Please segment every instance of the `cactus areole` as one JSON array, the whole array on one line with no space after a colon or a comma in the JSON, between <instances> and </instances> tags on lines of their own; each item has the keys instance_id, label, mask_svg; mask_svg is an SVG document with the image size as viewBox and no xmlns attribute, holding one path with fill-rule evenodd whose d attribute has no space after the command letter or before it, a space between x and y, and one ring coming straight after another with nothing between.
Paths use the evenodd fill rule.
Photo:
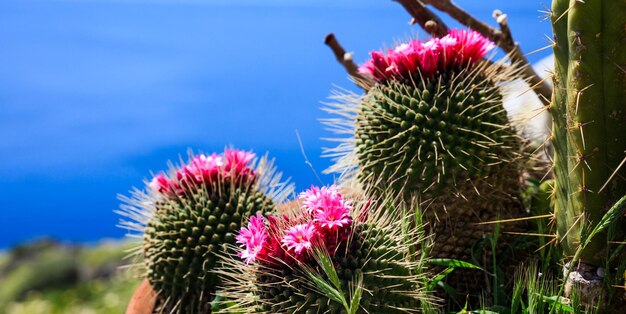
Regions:
<instances>
[{"instance_id":1,"label":"cactus areole","mask_svg":"<svg viewBox=\"0 0 626 314\"><path fill-rule=\"evenodd\" d=\"M386 53L375 51L371 53L372 58L360 67L360 72L373 78L376 83L353 107L345 106L343 115L351 113L354 120L354 141L331 151L340 157L336 165L329 170L344 173L353 172L368 189L378 186L390 187L394 194L410 197L418 193L423 200L433 200L440 196L449 200L452 195L468 198L477 194L488 194L502 182L518 176L502 169L509 169L512 161L519 158L520 142L509 122L502 104L502 95L499 82L510 77L514 67L506 67L488 62L482 59L495 45L475 31L453 30L447 36L423 42L415 40L400 45ZM346 146L353 146L352 151L347 151Z\"/></svg>"},{"instance_id":2,"label":"cactus areole","mask_svg":"<svg viewBox=\"0 0 626 314\"><path fill-rule=\"evenodd\" d=\"M234 288L242 289L244 294L248 291L254 291L251 305L257 312L270 313L339 313L345 310L344 305L323 293L309 277L309 273L325 274L320 268L318 252L326 253L341 285L341 292L347 296L354 292L360 277L363 291L358 308L367 313L408 313L418 310L417 276L412 275L411 264L406 261L405 251L382 226L375 226L366 221L366 214L354 219L351 200L345 200L335 186L319 188L314 187L301 194L302 208L295 211L295 215L276 217L270 216L266 219L260 215L251 217L247 227L242 228L236 240L242 246L239 255L246 265L239 281L235 280ZM323 280L333 280L326 275L322 275ZM230 267L237 270L241 267Z\"/></svg>"},{"instance_id":3,"label":"cactus areole","mask_svg":"<svg viewBox=\"0 0 626 314\"><path fill-rule=\"evenodd\" d=\"M558 235L558 239L568 257L573 256L580 247L584 234L595 227L610 207L620 198L626 194L626 168L620 165L626 156L626 48L626 2L593 0L580 1L554 0L552 18L555 40L554 48L555 58L554 92L550 108L554 119L552 141L554 148L554 174L556 181L554 200ZM580 255L582 262L597 266L605 266L612 246L607 242L607 231L593 238ZM623 241L624 216L615 221L617 240L614 236L613 241Z\"/></svg>"},{"instance_id":4,"label":"cactus areole","mask_svg":"<svg viewBox=\"0 0 626 314\"><path fill-rule=\"evenodd\" d=\"M135 219L144 224L142 254L146 276L159 296L160 311L185 313L210 312L210 303L221 283L215 271L220 264L219 254L224 252L228 244L235 244L235 236L243 221L252 214L272 212L277 193L268 188L268 176L273 178L271 166L267 168L267 159L254 161L254 154L243 151L228 149L222 154L192 156L187 164L172 169L168 175L160 173L153 178L146 193L135 193L128 203L127 213L140 213L147 220Z\"/></svg>"},{"instance_id":5,"label":"cactus areole","mask_svg":"<svg viewBox=\"0 0 626 314\"><path fill-rule=\"evenodd\" d=\"M330 104L328 111L341 117L326 122L338 134L351 136L338 140L341 144L327 151L327 155L337 158L335 163L328 171L342 174L343 178L354 179L373 197L389 197L411 202L418 198L424 219L429 222L427 230L437 238L429 253L431 257L470 260L476 244L493 232L493 227L477 223L520 217L526 215L516 198L521 190L521 162L524 158L523 143L510 122L503 106L504 84L514 78L518 70L514 64L487 61L483 59L495 45L477 32L468 30L451 30L446 36L425 41L412 40L386 52L374 51L371 56L359 69L361 74L369 76L376 82L364 95L338 95L336 104ZM478 294L480 288L472 273L455 281L454 287L463 294ZM503 230L520 232L517 225L508 224ZM501 237L501 243L508 242L509 238Z\"/></svg>"}]
</instances>

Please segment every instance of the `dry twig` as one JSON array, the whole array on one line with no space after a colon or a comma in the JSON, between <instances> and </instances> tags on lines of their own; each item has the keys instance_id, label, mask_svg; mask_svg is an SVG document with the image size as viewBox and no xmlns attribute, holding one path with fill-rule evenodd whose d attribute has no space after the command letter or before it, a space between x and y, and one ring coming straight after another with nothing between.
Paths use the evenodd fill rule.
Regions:
<instances>
[{"instance_id":1,"label":"dry twig","mask_svg":"<svg viewBox=\"0 0 626 314\"><path fill-rule=\"evenodd\" d=\"M450 0L394 0L401 4L413 18L411 23L419 25L432 36L441 37L447 34L448 28L440 18L424 5L428 4L445 13L462 24L480 33L492 41L510 56L511 61L516 63L522 68L521 75L526 78L543 103L547 106L552 94L552 88L546 81L541 79L532 67L519 46L514 40L507 22L507 15L498 10L494 11L493 15L499 26L499 30L477 19L459 7ZM331 48L339 62L360 87L367 90L373 85L372 79L358 73L358 67L352 59L352 54L346 52L331 32L326 36L325 43Z\"/></svg>"},{"instance_id":2,"label":"dry twig","mask_svg":"<svg viewBox=\"0 0 626 314\"><path fill-rule=\"evenodd\" d=\"M329 33L325 38L325 44L330 47L334 54L337 60L345 69L351 77L352 77L356 84L365 90L367 90L373 85L373 81L370 77L363 75L358 72L358 66L352 58L352 54L347 52L340 44L335 37L333 33Z\"/></svg>"},{"instance_id":3,"label":"dry twig","mask_svg":"<svg viewBox=\"0 0 626 314\"><path fill-rule=\"evenodd\" d=\"M448 15L462 24L480 33L490 39L504 51L510 55L511 61L515 62L523 69L522 74L529 82L539 96L543 96L539 98L547 105L547 100L551 98L552 88L546 81L541 79L534 70L527 59L522 52L518 44L514 40L507 22L507 16L498 10L494 11L494 17L499 25L499 30L473 17L450 0L423 0L424 3L429 4ZM418 0L405 0L407 1L418 2Z\"/></svg>"},{"instance_id":4,"label":"dry twig","mask_svg":"<svg viewBox=\"0 0 626 314\"><path fill-rule=\"evenodd\" d=\"M427 8L425 7L423 3L418 0L394 0L401 4L405 9L413 18L410 24L418 24L433 37L443 37L448 33L448 29L444 22L440 18Z\"/></svg>"}]
</instances>

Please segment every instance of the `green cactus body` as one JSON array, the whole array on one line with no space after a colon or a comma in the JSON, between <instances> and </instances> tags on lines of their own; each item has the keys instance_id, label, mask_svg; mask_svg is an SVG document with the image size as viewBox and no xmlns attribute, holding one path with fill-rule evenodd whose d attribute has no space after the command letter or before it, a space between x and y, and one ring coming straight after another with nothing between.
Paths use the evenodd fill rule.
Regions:
<instances>
[{"instance_id":1,"label":"green cactus body","mask_svg":"<svg viewBox=\"0 0 626 314\"><path fill-rule=\"evenodd\" d=\"M566 1L554 0L552 17L555 36L555 89L551 106L554 122L552 141L555 149L554 168L556 187L554 203L557 222L558 238L566 254L571 257L579 249L582 233L594 227L614 202L626 193L626 168L622 167L612 176L625 156L626 144L626 75L624 71L626 63L626 51L622 48L626 41L626 3L622 1L603 1L599 0L577 1ZM601 266L605 264L607 243L606 234L597 235L584 249L580 257L585 263Z\"/></svg>"},{"instance_id":2,"label":"green cactus body","mask_svg":"<svg viewBox=\"0 0 626 314\"><path fill-rule=\"evenodd\" d=\"M281 175L275 174L271 163L265 157L255 162L251 153L227 149L223 155L204 155L192 156L187 164L171 169L169 177L163 174L156 175L146 191L135 190L130 198L121 198L126 203L121 214L134 221L122 222L123 226L141 233L143 241L135 253L141 261L137 265L159 296L157 312L178 313L211 313L211 302L222 283L215 271L221 263L219 256L226 253L227 246L235 244L235 233L249 216L256 213L268 213L274 210L275 204L282 201L289 192L279 181Z\"/></svg>"},{"instance_id":3,"label":"green cactus body","mask_svg":"<svg viewBox=\"0 0 626 314\"><path fill-rule=\"evenodd\" d=\"M384 187L410 195L418 192L424 200L433 200L440 196L448 198L452 195L461 195L466 198L479 194L491 194L500 182L512 179L515 185L517 177L509 162L515 159L520 150L520 144L508 122L507 116L502 106L502 96L497 86L480 71L472 73L443 73L425 82L421 81L413 83L392 81L374 86L363 99L356 118L356 152L358 161L360 181L367 185Z\"/></svg>"},{"instance_id":4,"label":"green cactus body","mask_svg":"<svg viewBox=\"0 0 626 314\"><path fill-rule=\"evenodd\" d=\"M155 290L181 304L176 310L183 313L208 312L210 308L210 302L216 289L220 284L217 274L212 271L219 264L218 255L224 252L226 245L235 243L234 234L241 226L242 219L258 212L267 213L273 210L274 203L262 192L243 186L220 187L216 186L202 186L182 198L168 199L157 202L155 214L146 227L144 238L144 257L147 268L147 277ZM167 303L168 307L175 307Z\"/></svg>"},{"instance_id":5,"label":"green cactus body","mask_svg":"<svg viewBox=\"0 0 626 314\"><path fill-rule=\"evenodd\" d=\"M247 312L266 313L343 313L349 310L353 313L417 313L422 305L430 305L434 301L424 290L425 274L419 270L424 267L421 252L415 248L415 243L424 241L421 227L411 227L412 215L395 216L385 207L370 208L370 201L359 203L360 210L355 210L352 201L344 199L335 186L320 188L313 187L300 195L301 202L296 206L284 209L284 216L265 218L259 215L251 217L247 228L243 227L236 239L242 248L236 257L228 259L222 272L226 284L223 292L226 297L238 301Z\"/></svg>"},{"instance_id":6,"label":"green cactus body","mask_svg":"<svg viewBox=\"0 0 626 314\"><path fill-rule=\"evenodd\" d=\"M336 148L328 151L330 156L339 157L336 163L329 171L343 174L347 181L353 179L374 197L387 197L411 202L418 199L423 219L434 240L429 256L435 258L450 258L474 262L491 269L493 263L487 251L475 249L493 234L495 225L479 224L498 220L523 217L527 215L521 201L523 161L529 156L524 151L524 143L509 121L503 105L503 96L508 90L502 86L516 76L516 67L482 60L483 54L476 55L463 62L450 61L455 55L468 56L471 52L464 49L481 40L471 41L466 38L482 38L478 33L464 32L470 36L453 36L460 33L452 31L448 36L421 44L414 41L399 46L385 55L373 51L372 58L361 67L377 81L363 96L352 95L335 97L340 101L327 110L344 118L327 120L338 134L349 134L355 137L346 139ZM476 273L459 271L448 278L454 288L461 294L471 294L479 297L483 283L475 279ZM502 225L500 232L525 232L528 224L522 222ZM497 256L504 256L502 249L515 240L509 234L499 237ZM428 55L434 48L442 49L435 71L430 65L431 60ZM510 258L510 265L517 265L520 259ZM483 39L480 45L489 47L488 40ZM412 70L404 71L415 64L420 64ZM353 125L353 130L347 129L345 125ZM504 261L498 265L508 268ZM453 43L462 43L460 47Z\"/></svg>"},{"instance_id":7,"label":"green cactus body","mask_svg":"<svg viewBox=\"0 0 626 314\"><path fill-rule=\"evenodd\" d=\"M350 283L355 281L357 274L362 274L363 278L362 286L366 291L361 298L360 309L365 313L406 313L416 312L419 307L419 302L410 292L418 288L411 275L411 271L403 260L403 254L395 249L389 238L384 233L369 226L360 225L356 233L361 235L351 240L348 248L340 248L339 252L346 252L332 257L339 279L341 279L344 295L350 295ZM284 268L280 270L271 270L259 272L256 278L257 292L258 298L256 304L261 313L347 313L341 304L329 298L312 285L306 274L301 269L293 268ZM315 262L309 266L316 268ZM323 273L321 269L317 269L317 273Z\"/></svg>"}]
</instances>

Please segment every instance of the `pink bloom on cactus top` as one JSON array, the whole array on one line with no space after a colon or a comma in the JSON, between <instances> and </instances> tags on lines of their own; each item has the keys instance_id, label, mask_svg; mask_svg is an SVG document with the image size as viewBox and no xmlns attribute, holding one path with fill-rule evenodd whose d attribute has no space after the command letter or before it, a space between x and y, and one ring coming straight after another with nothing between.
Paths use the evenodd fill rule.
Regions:
<instances>
[{"instance_id":1,"label":"pink bloom on cactus top","mask_svg":"<svg viewBox=\"0 0 626 314\"><path fill-rule=\"evenodd\" d=\"M352 206L350 201L345 201L343 197L339 192L337 187L333 185L332 186L319 188L314 186L302 193L298 196L303 200L303 209L309 214L313 216L314 222L318 223L321 227L332 229L335 227L341 227L348 224L352 221L349 216Z\"/></svg>"},{"instance_id":2,"label":"pink bloom on cactus top","mask_svg":"<svg viewBox=\"0 0 626 314\"><path fill-rule=\"evenodd\" d=\"M351 203L348 201L344 201L343 196L339 193L338 189L335 185L320 187L313 186L309 189L299 195L299 197L303 202L302 208L308 213L311 214L329 207L344 207L348 209L348 212L351 208Z\"/></svg>"},{"instance_id":3,"label":"pink bloom on cactus top","mask_svg":"<svg viewBox=\"0 0 626 314\"><path fill-rule=\"evenodd\" d=\"M421 75L427 78L440 71L456 70L460 67L469 66L484 57L490 50L494 48L494 44L477 32L470 30L451 30L447 35L441 38L433 38L424 43L416 39L388 50L387 54L377 51L371 52L371 59L364 63L359 69L360 73L371 75L377 82L383 82L389 79L408 79L412 77L416 79Z\"/></svg>"},{"instance_id":4,"label":"pink bloom on cactus top","mask_svg":"<svg viewBox=\"0 0 626 314\"><path fill-rule=\"evenodd\" d=\"M249 172L248 164L254 159L255 155L254 153L248 152L241 150L225 149L224 156L226 160L225 171L243 175Z\"/></svg>"},{"instance_id":5,"label":"pink bloom on cactus top","mask_svg":"<svg viewBox=\"0 0 626 314\"><path fill-rule=\"evenodd\" d=\"M314 222L318 223L321 227L330 229L334 229L336 227L342 227L351 223L352 219L350 218L349 213L350 208L345 206L330 206L318 211L313 214Z\"/></svg>"},{"instance_id":6,"label":"pink bloom on cactus top","mask_svg":"<svg viewBox=\"0 0 626 314\"><path fill-rule=\"evenodd\" d=\"M154 177L148 185L153 191L161 193L165 193L169 192L171 187L171 182L164 174L160 173L154 176Z\"/></svg>"},{"instance_id":7,"label":"pink bloom on cactus top","mask_svg":"<svg viewBox=\"0 0 626 314\"><path fill-rule=\"evenodd\" d=\"M282 239L282 244L289 250L293 250L296 254L300 254L304 251L309 249L312 247L312 243L316 234L316 229L312 222L309 222L305 224L300 224L292 227L286 230L286 235Z\"/></svg>"},{"instance_id":8,"label":"pink bloom on cactus top","mask_svg":"<svg viewBox=\"0 0 626 314\"><path fill-rule=\"evenodd\" d=\"M175 174L170 178L161 173L156 175L149 184L150 189L165 195L171 193L184 194L184 189L194 188L197 184L214 182L223 179L234 179L245 178L254 180L255 171L248 166L250 162L255 156L253 153L240 150L226 149L224 153L220 155L214 153L210 155L200 154L193 157L187 164L176 170Z\"/></svg>"},{"instance_id":9,"label":"pink bloom on cactus top","mask_svg":"<svg viewBox=\"0 0 626 314\"><path fill-rule=\"evenodd\" d=\"M183 167L184 173L190 177L198 183L204 181L202 180L210 181L214 176L218 174L221 168L224 164L222 157L214 153L211 155L207 156L203 154L198 155L193 158L189 164Z\"/></svg>"},{"instance_id":10,"label":"pink bloom on cactus top","mask_svg":"<svg viewBox=\"0 0 626 314\"><path fill-rule=\"evenodd\" d=\"M263 249L268 236L268 234L263 216L259 213L255 216L251 216L248 224L248 228L242 227L235 239L244 249L243 251L239 253L239 256L244 259L245 263L254 262Z\"/></svg>"}]
</instances>

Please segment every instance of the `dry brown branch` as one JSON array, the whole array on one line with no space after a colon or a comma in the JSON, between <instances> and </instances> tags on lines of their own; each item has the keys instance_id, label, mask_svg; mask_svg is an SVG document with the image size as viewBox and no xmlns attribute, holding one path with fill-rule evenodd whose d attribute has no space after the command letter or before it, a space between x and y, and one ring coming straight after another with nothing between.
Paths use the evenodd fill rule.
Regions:
<instances>
[{"instance_id":1,"label":"dry brown branch","mask_svg":"<svg viewBox=\"0 0 626 314\"><path fill-rule=\"evenodd\" d=\"M347 52L340 44L335 37L333 33L329 33L325 38L325 44L330 47L334 54L338 62L344 67L347 72L353 79L357 85L365 90L368 90L374 84L372 79L370 77L363 75L358 72L358 66L352 58L352 54Z\"/></svg>"},{"instance_id":2,"label":"dry brown branch","mask_svg":"<svg viewBox=\"0 0 626 314\"><path fill-rule=\"evenodd\" d=\"M427 8L425 7L423 3L418 0L394 0L401 4L405 9L413 18L410 24L418 24L433 37L443 37L448 33L448 29L444 22L440 18Z\"/></svg>"},{"instance_id":3,"label":"dry brown branch","mask_svg":"<svg viewBox=\"0 0 626 314\"><path fill-rule=\"evenodd\" d=\"M510 55L511 61L515 62L523 69L522 74L529 82L537 94L544 97L539 97L547 105L546 100L551 98L552 88L546 81L541 79L534 70L520 48L517 42L515 42L507 23L507 16L498 10L494 11L494 16L499 25L499 30L473 17L450 0L423 0L424 3L428 4L445 13L462 24L480 33L490 39L504 51ZM405 0L412 2L418 2L418 0Z\"/></svg>"}]
</instances>

